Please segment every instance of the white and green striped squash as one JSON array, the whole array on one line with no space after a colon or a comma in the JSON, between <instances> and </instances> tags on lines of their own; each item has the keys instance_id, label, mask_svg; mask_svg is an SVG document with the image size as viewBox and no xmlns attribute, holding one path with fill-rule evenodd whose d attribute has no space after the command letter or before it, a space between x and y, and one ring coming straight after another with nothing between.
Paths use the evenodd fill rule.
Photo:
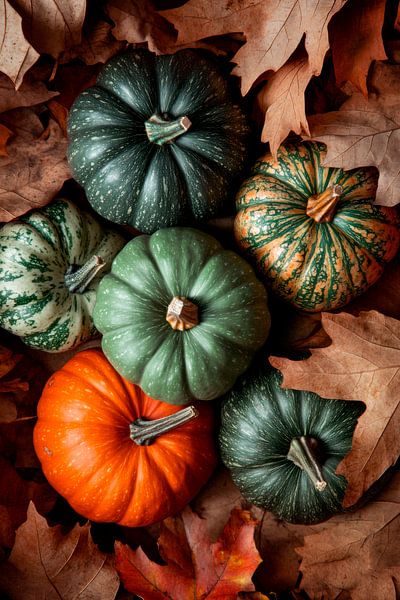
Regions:
<instances>
[{"instance_id":1,"label":"white and green striped squash","mask_svg":"<svg viewBox=\"0 0 400 600\"><path fill-rule=\"evenodd\" d=\"M125 239L118 233L104 227L89 214L80 210L70 200L58 199L46 208L32 212L18 220L4 225L0 232L0 326L21 338L27 345L50 352L60 352L73 348L94 336L96 332L92 318L92 313L99 281L108 270L114 257L124 245Z\"/></svg>"}]
</instances>

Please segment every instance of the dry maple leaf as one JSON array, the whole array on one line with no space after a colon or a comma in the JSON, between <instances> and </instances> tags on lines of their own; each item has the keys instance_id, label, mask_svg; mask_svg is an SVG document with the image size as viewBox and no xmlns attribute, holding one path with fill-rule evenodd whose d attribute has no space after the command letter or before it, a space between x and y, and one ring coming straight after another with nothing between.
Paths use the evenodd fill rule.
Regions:
<instances>
[{"instance_id":1,"label":"dry maple leaf","mask_svg":"<svg viewBox=\"0 0 400 600\"><path fill-rule=\"evenodd\" d=\"M37 115L31 109L24 108L11 111L1 116L2 123L14 132L14 137L8 145L8 157L0 157L0 221L9 221L23 214L29 210L43 206L51 200L70 174L66 158L67 141L63 136L62 130L56 122L50 119L47 137L43 136L44 128Z\"/></svg>"},{"instance_id":2,"label":"dry maple leaf","mask_svg":"<svg viewBox=\"0 0 400 600\"><path fill-rule=\"evenodd\" d=\"M358 0L354 2L348 2L339 13L335 15L330 23L329 30L334 67L337 82L339 86L349 81L367 97L368 93L367 86L367 76L372 61L387 59L382 37L382 29L384 21L386 0Z\"/></svg>"},{"instance_id":3,"label":"dry maple leaf","mask_svg":"<svg viewBox=\"0 0 400 600\"><path fill-rule=\"evenodd\" d=\"M86 10L86 0L70 0L62 2L58 0L12 0L13 5L22 17L23 27L25 35L29 41L40 54L47 53L57 58L61 52L70 47L79 43L81 38L81 32Z\"/></svg>"},{"instance_id":4,"label":"dry maple leaf","mask_svg":"<svg viewBox=\"0 0 400 600\"><path fill-rule=\"evenodd\" d=\"M341 106L340 110L312 116L308 119L312 139L319 140L327 144L327 154L323 164L328 166L339 167L347 170L363 166L376 166L379 170L379 178L376 199L377 205L392 206L400 202L400 155L398 150L400 142L400 66L377 62L374 66L370 79L370 88L372 92L368 100L360 93L356 93Z\"/></svg>"},{"instance_id":5,"label":"dry maple leaf","mask_svg":"<svg viewBox=\"0 0 400 600\"><path fill-rule=\"evenodd\" d=\"M141 549L134 551L119 542L116 543L116 567L127 590L149 600L163 600L170 598L177 600L215 600L220 599L235 600L240 591L255 591L250 578L261 560L254 542L254 529L257 522L248 511L234 510L219 539L212 544L207 531L205 522L187 507L179 517L166 519L162 524L158 543L161 556L168 563L164 567L149 560Z\"/></svg>"},{"instance_id":6,"label":"dry maple leaf","mask_svg":"<svg viewBox=\"0 0 400 600\"><path fill-rule=\"evenodd\" d=\"M358 421L353 438L352 449L339 465L337 472L345 476L348 482L343 506L353 505L362 495L397 459L400 453L400 438L398 434L400 427L400 321L385 316L375 311L361 313L359 318L346 313L334 314L322 313L322 326L332 340L332 344L326 348L314 349L310 358L299 362L273 356L270 360L271 364L283 372L283 387L312 391L325 398L349 400L362 400L367 408Z\"/></svg>"},{"instance_id":7,"label":"dry maple leaf","mask_svg":"<svg viewBox=\"0 0 400 600\"><path fill-rule=\"evenodd\" d=\"M15 544L8 561L0 565L0 590L8 594L9 600L25 600L37 598L46 598L46 600L93 600L114 600L119 586L119 579L109 557L98 550L91 538L89 524L82 526L76 525L67 535L63 535L61 526L49 527L45 519L38 514L33 504L29 504L27 521L17 531Z\"/></svg>"},{"instance_id":8,"label":"dry maple leaf","mask_svg":"<svg viewBox=\"0 0 400 600\"><path fill-rule=\"evenodd\" d=\"M36 51L25 38L22 29L22 21L20 16L12 6L5 0L0 3L0 37L1 41L0 50L0 71L5 74L10 78L17 89L21 84L25 74L31 66L35 63L39 56Z\"/></svg>"},{"instance_id":9,"label":"dry maple leaf","mask_svg":"<svg viewBox=\"0 0 400 600\"><path fill-rule=\"evenodd\" d=\"M342 592L349 592L352 600L397 600L400 587L400 476L398 472L383 492L375 500L356 512L333 517L329 521L314 528L314 532L304 538L304 546L295 550L302 556L301 570L303 575L301 586L311 598L322 598L326 600L334 600L340 597Z\"/></svg>"},{"instance_id":10,"label":"dry maple leaf","mask_svg":"<svg viewBox=\"0 0 400 600\"><path fill-rule=\"evenodd\" d=\"M172 27L155 11L151 0L108 0L106 7L106 11L108 15L114 22L114 26L112 30L113 34L117 40L125 40L131 43L142 43L147 42L150 50L157 53L164 52L173 44L176 37Z\"/></svg>"}]
</instances>

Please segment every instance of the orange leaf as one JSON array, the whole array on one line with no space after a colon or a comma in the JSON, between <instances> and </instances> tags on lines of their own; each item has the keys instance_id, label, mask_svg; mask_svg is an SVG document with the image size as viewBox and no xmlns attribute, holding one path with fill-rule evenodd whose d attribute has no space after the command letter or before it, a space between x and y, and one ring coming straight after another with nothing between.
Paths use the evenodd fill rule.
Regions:
<instances>
[{"instance_id":1,"label":"orange leaf","mask_svg":"<svg viewBox=\"0 0 400 600\"><path fill-rule=\"evenodd\" d=\"M126 589L149 600L164 600L168 598L185 598L185 600L236 600L238 593L242 591L255 591L250 579L261 560L254 542L254 528L258 522L247 511L234 509L219 539L212 544L207 531L205 522L187 507L179 517L167 519L162 523L159 541L159 548L162 558L167 562L167 566L162 566L149 560L141 549L134 551L119 542L116 543L116 565Z\"/></svg>"},{"instance_id":2,"label":"orange leaf","mask_svg":"<svg viewBox=\"0 0 400 600\"><path fill-rule=\"evenodd\" d=\"M0 156L8 156L7 148L7 144L8 140L13 133L12 131L0 123Z\"/></svg>"}]
</instances>

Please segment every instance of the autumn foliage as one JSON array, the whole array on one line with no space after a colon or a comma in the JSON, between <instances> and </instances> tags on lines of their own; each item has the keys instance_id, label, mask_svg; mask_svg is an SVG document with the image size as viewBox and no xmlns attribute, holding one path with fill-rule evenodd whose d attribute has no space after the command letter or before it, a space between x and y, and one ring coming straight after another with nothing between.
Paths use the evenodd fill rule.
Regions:
<instances>
[{"instance_id":1,"label":"autumn foliage","mask_svg":"<svg viewBox=\"0 0 400 600\"><path fill-rule=\"evenodd\" d=\"M310 526L286 524L246 502L222 466L194 501L179 514L149 528L129 528L119 525L91 523L75 512L47 483L33 449L32 437L37 403L47 378L75 353L69 352L54 356L24 347L17 338L2 331L0 351L0 597L15 600L75 598L169 600L265 599L294 600L395 600L400 597L400 481L397 464L400 453L400 267L398 256L372 288L339 312L307 315L271 299L272 331L266 349L270 363L283 373L283 387L317 392L322 398L364 401L365 409L355 429L352 448L337 469L349 481L341 513L322 523ZM231 75L231 85L248 116L251 129L251 158L270 150L275 157L285 139L317 140L326 144L325 165L349 170L358 167L375 167L379 176L375 203L394 208L400 201L400 11L396 0L262 0L101 0L34 0L3 0L0 9L0 223L8 222L48 203L60 194L88 209L83 191L72 178L67 159L67 119L72 104L80 92L94 83L103 64L126 49L144 47L160 55L191 47L206 56L212 54L224 72ZM231 213L205 226L228 246L234 247Z\"/></svg>"}]
</instances>

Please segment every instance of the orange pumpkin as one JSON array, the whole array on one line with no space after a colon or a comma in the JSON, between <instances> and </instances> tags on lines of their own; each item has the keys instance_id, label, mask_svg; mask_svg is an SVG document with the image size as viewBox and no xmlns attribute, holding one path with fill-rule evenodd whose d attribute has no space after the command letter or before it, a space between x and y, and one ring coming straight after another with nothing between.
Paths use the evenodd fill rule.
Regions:
<instances>
[{"instance_id":1,"label":"orange pumpkin","mask_svg":"<svg viewBox=\"0 0 400 600\"><path fill-rule=\"evenodd\" d=\"M164 403L149 397L137 386L127 381L116 372L100 351L91 349L78 353L50 378L45 387L38 406L38 421L34 431L34 446L48 481L64 497L77 512L94 521L116 522L128 526L143 526L156 522L181 510L196 494L212 473L217 459L212 435L213 415L211 407L203 404L184 408Z\"/></svg>"}]
</instances>

